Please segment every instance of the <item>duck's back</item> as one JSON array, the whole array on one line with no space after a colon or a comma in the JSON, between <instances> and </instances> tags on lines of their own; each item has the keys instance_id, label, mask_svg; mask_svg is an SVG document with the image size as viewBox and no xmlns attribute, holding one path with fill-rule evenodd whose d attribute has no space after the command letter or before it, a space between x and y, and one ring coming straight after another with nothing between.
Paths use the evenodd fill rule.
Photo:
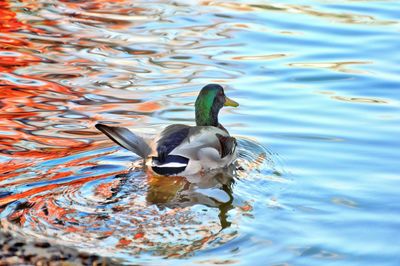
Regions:
<instances>
[{"instance_id":1,"label":"duck's back","mask_svg":"<svg viewBox=\"0 0 400 266\"><path fill-rule=\"evenodd\" d=\"M235 159L236 143L235 139L229 136L228 132L217 127L209 126L190 126L177 124L169 126L163 130L159 137L156 148L158 156L153 159L153 170L166 174L181 174L194 173L199 171L224 167L229 164Z\"/></svg>"},{"instance_id":2,"label":"duck's back","mask_svg":"<svg viewBox=\"0 0 400 266\"><path fill-rule=\"evenodd\" d=\"M207 148L213 149L220 153L221 149L221 145L217 135L229 136L228 132L222 130L216 127L210 126L197 126L189 128L189 133L187 137L183 140L181 144L171 151L171 154L179 155L187 157L194 160L199 160L198 153L200 149Z\"/></svg>"}]
</instances>

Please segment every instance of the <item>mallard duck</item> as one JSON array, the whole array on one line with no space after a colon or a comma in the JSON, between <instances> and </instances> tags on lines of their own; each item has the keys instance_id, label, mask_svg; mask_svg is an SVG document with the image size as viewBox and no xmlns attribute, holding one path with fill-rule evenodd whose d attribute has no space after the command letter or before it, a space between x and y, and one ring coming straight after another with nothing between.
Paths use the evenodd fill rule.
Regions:
<instances>
[{"instance_id":1,"label":"mallard duck","mask_svg":"<svg viewBox=\"0 0 400 266\"><path fill-rule=\"evenodd\" d=\"M201 173L205 173L211 170L226 167L232 164L236 158L236 149L237 143L235 138L230 136L228 131L218 122L218 113L223 106L228 106L237 107L239 104L226 96L222 87L216 84L209 84L201 89L195 103L195 114L196 126L192 126L180 124L175 124L167 126L156 138L150 141L146 141L141 137L127 129L122 127L113 127L102 124L97 124L96 128L102 132L119 145L133 152L145 160L145 165L150 167L154 173L165 176L172 175L179 175L183 176Z\"/></svg>"}]
</instances>

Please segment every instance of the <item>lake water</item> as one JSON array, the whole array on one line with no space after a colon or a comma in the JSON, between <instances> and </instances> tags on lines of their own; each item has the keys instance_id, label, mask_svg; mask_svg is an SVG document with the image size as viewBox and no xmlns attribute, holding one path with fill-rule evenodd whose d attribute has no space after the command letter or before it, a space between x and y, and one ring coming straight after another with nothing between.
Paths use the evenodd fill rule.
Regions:
<instances>
[{"instance_id":1,"label":"lake water","mask_svg":"<svg viewBox=\"0 0 400 266\"><path fill-rule=\"evenodd\" d=\"M400 12L400 1L339 0L229 1L100 1L10 1L0 0L0 206L1 228L29 239L43 239L112 258L119 263L145 265L400 265L400 154ZM190 182L182 177L156 178L141 171L137 156L115 145L93 127L98 122L122 125L144 135L152 136L170 123L194 123L194 100L200 88L209 83L219 83L225 87L226 94L240 103L239 108L225 108L220 114L220 121L239 141L239 169L228 175L217 175L201 182Z\"/></svg>"}]
</instances>

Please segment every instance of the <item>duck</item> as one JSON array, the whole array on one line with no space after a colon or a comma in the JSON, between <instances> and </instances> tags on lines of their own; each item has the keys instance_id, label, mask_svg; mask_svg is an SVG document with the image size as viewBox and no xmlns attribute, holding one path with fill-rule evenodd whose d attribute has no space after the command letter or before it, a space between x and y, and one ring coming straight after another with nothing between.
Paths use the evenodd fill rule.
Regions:
<instances>
[{"instance_id":1,"label":"duck","mask_svg":"<svg viewBox=\"0 0 400 266\"><path fill-rule=\"evenodd\" d=\"M174 124L168 126L164 129L154 138L146 140L128 129L123 127L111 126L100 123L95 125L96 128L117 144L141 157L144 161L144 165L151 169L154 174L161 176L189 176L204 173L218 169L223 169L233 164L237 157L237 142L235 138L231 136L226 128L219 123L218 116L221 109L225 106L236 107L240 105L235 101L227 97L222 86L217 84L208 84L201 89L195 102L195 117L196 125Z\"/></svg>"}]
</instances>

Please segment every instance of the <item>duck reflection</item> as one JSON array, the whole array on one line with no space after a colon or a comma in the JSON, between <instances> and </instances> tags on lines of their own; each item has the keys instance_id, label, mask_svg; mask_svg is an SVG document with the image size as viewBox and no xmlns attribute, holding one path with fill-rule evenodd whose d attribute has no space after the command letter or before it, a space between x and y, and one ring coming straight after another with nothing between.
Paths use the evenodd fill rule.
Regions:
<instances>
[{"instance_id":1,"label":"duck reflection","mask_svg":"<svg viewBox=\"0 0 400 266\"><path fill-rule=\"evenodd\" d=\"M229 227L231 224L228 220L228 211L234 208L233 203L234 199L233 192L234 181L238 171L235 165L230 165L229 167L211 171L205 174L200 174L188 176L158 176L153 174L152 171L146 171L148 179L148 188L146 196L147 203L157 205L160 209L169 208L182 208L197 205L203 205L212 208L219 208L219 218L222 229Z\"/></svg>"}]
</instances>

